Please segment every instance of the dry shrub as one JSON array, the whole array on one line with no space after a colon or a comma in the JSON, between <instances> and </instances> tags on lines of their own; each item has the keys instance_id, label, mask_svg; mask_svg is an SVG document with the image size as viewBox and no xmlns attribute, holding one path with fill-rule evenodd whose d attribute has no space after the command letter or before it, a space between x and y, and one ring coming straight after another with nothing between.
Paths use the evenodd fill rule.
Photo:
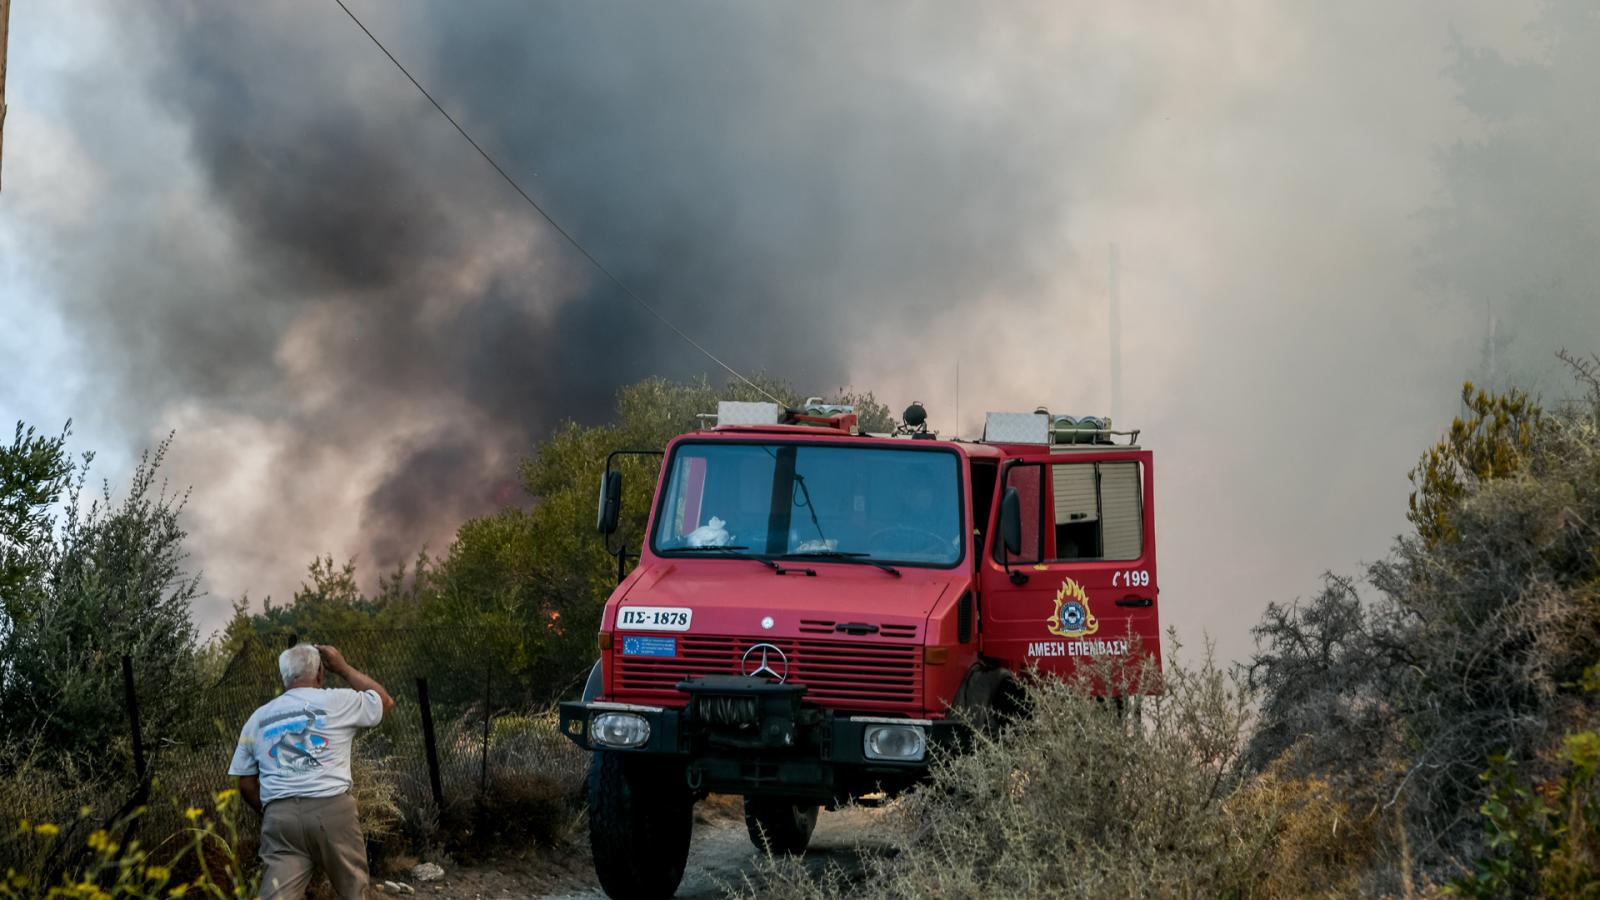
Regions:
<instances>
[{"instance_id":1,"label":"dry shrub","mask_svg":"<svg viewBox=\"0 0 1600 900\"><path fill-rule=\"evenodd\" d=\"M60 822L78 817L81 808L87 806L94 812L106 803L107 787L68 760L45 754L35 742L0 743L0 808L7 821L0 821L0 827L10 828L18 820L37 822Z\"/></svg>"},{"instance_id":2,"label":"dry shrub","mask_svg":"<svg viewBox=\"0 0 1600 900\"><path fill-rule=\"evenodd\" d=\"M765 896L921 898L1271 895L1283 877L1268 869L1300 854L1317 857L1313 836L1337 806L1326 791L1287 783L1233 802L1241 777L1240 754L1250 719L1248 698L1207 652L1197 667L1183 665L1174 644L1164 673L1141 672L1140 679L1160 679L1164 693L1143 698L1124 714L1091 694L1087 682L1038 681L1028 689L1031 715L994 736L978 734L970 752L936 758L929 782L895 803L887 818L891 852L870 855L860 877L833 866L816 872L802 861L768 860L746 885L748 893ZM1304 845L1277 856L1279 841L1292 837ZM1268 805L1274 798L1287 802L1280 810Z\"/></svg>"},{"instance_id":3,"label":"dry shrub","mask_svg":"<svg viewBox=\"0 0 1600 900\"><path fill-rule=\"evenodd\" d=\"M442 729L439 743L444 809L435 809L427 783L403 782L400 804L408 831L422 838L418 849L437 852L444 844L457 851L485 851L501 845L564 844L570 839L581 809L588 757L559 732L559 717L552 709L495 717L490 724L486 771L482 712L465 714Z\"/></svg>"},{"instance_id":4,"label":"dry shrub","mask_svg":"<svg viewBox=\"0 0 1600 900\"><path fill-rule=\"evenodd\" d=\"M1328 778L1317 776L1298 777L1290 773L1287 766L1276 762L1269 770L1243 783L1224 804L1231 832L1258 841L1250 869L1258 876L1251 892L1263 897L1344 896L1359 893L1364 872L1368 869L1376 851L1379 826L1376 812L1354 810L1348 799Z\"/></svg>"},{"instance_id":5,"label":"dry shrub","mask_svg":"<svg viewBox=\"0 0 1600 900\"><path fill-rule=\"evenodd\" d=\"M1428 527L1397 540L1390 555L1367 571L1375 596L1359 597L1357 581L1329 576L1326 590L1302 604L1271 604L1255 632L1258 642L1249 677L1262 698L1260 723L1248 756L1263 771L1282 756L1298 777L1326 777L1360 814L1382 813L1397 823L1380 834L1393 891L1407 888L1392 873L1412 865L1422 881L1454 878L1484 848L1479 809L1489 797L1482 773L1495 755L1519 760L1536 780L1554 776L1550 761L1566 733L1600 716L1600 698L1577 689L1585 669L1600 658L1600 404L1598 395L1587 405L1544 414L1511 445L1494 436L1493 428L1459 424L1423 463L1424 478L1418 494L1439 493L1428 502ZM1488 467L1478 460L1503 457L1511 462Z\"/></svg>"},{"instance_id":6,"label":"dry shrub","mask_svg":"<svg viewBox=\"0 0 1600 900\"><path fill-rule=\"evenodd\" d=\"M369 842L382 842L395 835L405 820L399 804L400 790L394 775L395 767L388 758L376 758L356 751L352 757L352 793L357 803L361 828Z\"/></svg>"}]
</instances>

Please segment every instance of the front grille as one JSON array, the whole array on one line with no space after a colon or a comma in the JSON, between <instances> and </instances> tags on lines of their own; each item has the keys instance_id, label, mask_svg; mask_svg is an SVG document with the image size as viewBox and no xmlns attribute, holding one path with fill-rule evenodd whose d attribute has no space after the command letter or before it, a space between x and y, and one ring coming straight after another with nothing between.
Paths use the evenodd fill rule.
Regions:
<instances>
[{"instance_id":1,"label":"front grille","mask_svg":"<svg viewBox=\"0 0 1600 900\"><path fill-rule=\"evenodd\" d=\"M918 626L911 624L878 623L866 622L862 623L878 628L877 633L884 638L912 639L916 637ZM828 620L801 619L797 630L806 634L823 634L832 635L840 631L839 622Z\"/></svg>"},{"instance_id":2,"label":"front grille","mask_svg":"<svg viewBox=\"0 0 1600 900\"><path fill-rule=\"evenodd\" d=\"M678 637L678 656L670 658L615 654L617 687L626 700L683 701L687 696L676 689L677 683L692 676L740 674L741 657L750 646L764 642L780 648L789 659L788 683L807 685L806 700L832 708L846 710L897 710L921 705L921 647L886 644L879 642L684 635Z\"/></svg>"}]
</instances>

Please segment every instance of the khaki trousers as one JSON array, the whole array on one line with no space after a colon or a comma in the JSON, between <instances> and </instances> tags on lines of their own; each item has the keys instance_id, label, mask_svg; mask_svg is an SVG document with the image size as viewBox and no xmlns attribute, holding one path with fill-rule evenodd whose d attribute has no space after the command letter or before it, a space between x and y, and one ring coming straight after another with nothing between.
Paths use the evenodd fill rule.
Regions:
<instances>
[{"instance_id":1,"label":"khaki trousers","mask_svg":"<svg viewBox=\"0 0 1600 900\"><path fill-rule=\"evenodd\" d=\"M274 900L292 900L303 897L314 870L321 868L342 900L357 900L364 896L368 880L366 849L353 796L346 794L323 798L288 797L275 799L266 806L261 827L260 858L265 865L258 897Z\"/></svg>"}]
</instances>

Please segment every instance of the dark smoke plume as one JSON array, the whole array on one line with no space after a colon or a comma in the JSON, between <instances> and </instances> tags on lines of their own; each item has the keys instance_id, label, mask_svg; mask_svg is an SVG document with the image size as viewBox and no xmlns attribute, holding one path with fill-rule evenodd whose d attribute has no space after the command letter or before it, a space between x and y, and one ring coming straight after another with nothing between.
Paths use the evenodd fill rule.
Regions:
<instances>
[{"instance_id":1,"label":"dark smoke plume","mask_svg":"<svg viewBox=\"0 0 1600 900\"><path fill-rule=\"evenodd\" d=\"M369 564L388 568L503 499L516 462L560 419L601 419L617 386L650 374L685 376L716 369L612 289L512 194L333 5L157 5L143 37L157 58L148 86L186 132L188 153L221 219L225 282L171 281L139 295L99 293L86 315L140 411L180 402L223 446L201 439L196 483L218 479L255 428L274 432L256 470L287 492L288 509L252 508L250 533L286 531L349 499L353 484L307 489L302 477L338 464L363 497L355 547ZM1063 216L1058 163L1100 153L1097 140L1033 124L1059 115L1054 86L1031 77L1025 62L989 73L986 89L962 104L932 76L950 66L966 72L994 42L1012 42L1042 10L999 24L972 13L925 18L912 5L853 10L848 19L807 6L485 3L462 9L356 4L360 13L551 212L659 310L745 370L766 370L823 391L850 380L847 355L875 342L888 354L913 346L934 316L996 291L1026 292L1039 278L1035 235L1052 231ZM237 417L242 427L218 426L215 414ZM132 347L114 337L141 331Z\"/></svg>"},{"instance_id":2,"label":"dark smoke plume","mask_svg":"<svg viewBox=\"0 0 1600 900\"><path fill-rule=\"evenodd\" d=\"M1555 349L1595 350L1600 117L1590 114L1600 66L1600 15L1580 0L1305 4L910 3L361 2L351 6L546 208L660 311L742 370L766 370L814 392L854 383L896 403L926 400L936 425L976 434L984 408L1107 413L1107 249L1120 244L1125 415L1157 452L1162 579L1172 623L1219 635L1222 655L1240 657L1261 604L1315 588L1315 573L1379 556L1405 524L1406 472L1448 419L1463 376L1561 392ZM237 5L151 0L145 4L25 5L14 12L6 154L0 228L0 313L56 318L82 355L56 367L0 328L0 350L21 349L47 409L101 423L132 447L175 428L174 478L194 486L190 530L218 607L241 592L284 594L313 554L356 555L367 574L444 543L462 518L516 501L515 464L561 419L601 420L617 386L645 375L718 375L716 368L615 292L517 198L329 0Z\"/></svg>"}]
</instances>

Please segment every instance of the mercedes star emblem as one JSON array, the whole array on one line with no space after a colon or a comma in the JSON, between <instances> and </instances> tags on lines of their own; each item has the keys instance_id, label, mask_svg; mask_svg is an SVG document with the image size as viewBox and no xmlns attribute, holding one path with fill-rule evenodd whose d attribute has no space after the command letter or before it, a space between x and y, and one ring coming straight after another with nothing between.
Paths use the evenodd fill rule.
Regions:
<instances>
[{"instance_id":1,"label":"mercedes star emblem","mask_svg":"<svg viewBox=\"0 0 1600 900\"><path fill-rule=\"evenodd\" d=\"M771 643L758 643L746 650L741 659L741 671L748 677L767 677L781 683L786 681L789 671L789 663L787 657L781 649Z\"/></svg>"}]
</instances>

